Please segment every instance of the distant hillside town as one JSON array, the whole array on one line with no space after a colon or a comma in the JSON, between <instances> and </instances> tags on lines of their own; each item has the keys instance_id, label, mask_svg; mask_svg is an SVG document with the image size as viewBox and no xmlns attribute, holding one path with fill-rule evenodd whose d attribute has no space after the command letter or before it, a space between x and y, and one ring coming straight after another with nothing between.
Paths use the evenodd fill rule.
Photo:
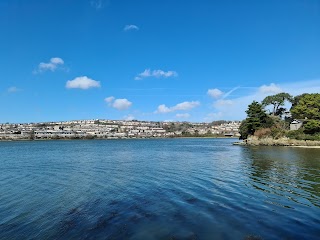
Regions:
<instances>
[{"instance_id":1,"label":"distant hillside town","mask_svg":"<svg viewBox=\"0 0 320 240\"><path fill-rule=\"evenodd\" d=\"M34 140L57 139L117 139L140 138L159 138L182 137L240 137L239 131L240 121L218 121L210 123L171 122L164 122L142 121L133 120L129 121L119 120L106 120L96 119L94 120L80 120L57 122L48 122L34 123L14 124L8 123L0 124L0 140Z\"/></svg>"}]
</instances>

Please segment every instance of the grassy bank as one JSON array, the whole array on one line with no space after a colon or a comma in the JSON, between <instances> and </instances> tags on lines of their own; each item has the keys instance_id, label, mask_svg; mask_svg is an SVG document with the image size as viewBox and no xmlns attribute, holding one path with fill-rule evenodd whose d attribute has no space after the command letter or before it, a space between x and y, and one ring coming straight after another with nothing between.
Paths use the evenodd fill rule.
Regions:
<instances>
[{"instance_id":1,"label":"grassy bank","mask_svg":"<svg viewBox=\"0 0 320 240\"><path fill-rule=\"evenodd\" d=\"M265 138L264 138L251 137L246 140L238 144L239 145L258 146L281 146L300 147L320 147L320 141L305 140L301 140L285 138L274 139L269 137Z\"/></svg>"}]
</instances>

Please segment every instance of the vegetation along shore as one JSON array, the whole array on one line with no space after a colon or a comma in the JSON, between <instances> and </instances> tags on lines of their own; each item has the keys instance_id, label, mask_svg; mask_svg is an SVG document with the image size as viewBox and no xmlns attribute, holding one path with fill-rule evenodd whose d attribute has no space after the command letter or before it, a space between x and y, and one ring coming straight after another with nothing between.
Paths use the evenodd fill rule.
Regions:
<instances>
[{"instance_id":1,"label":"vegetation along shore","mask_svg":"<svg viewBox=\"0 0 320 240\"><path fill-rule=\"evenodd\" d=\"M241 142L235 143L239 145L262 146L289 146L312 147L320 146L320 94L316 93L312 94L305 93L294 97L286 93L278 93L278 94L266 97L261 103L254 101L248 106L247 112L247 118L243 120L239 128ZM284 107L291 104L291 106L288 110Z\"/></svg>"}]
</instances>

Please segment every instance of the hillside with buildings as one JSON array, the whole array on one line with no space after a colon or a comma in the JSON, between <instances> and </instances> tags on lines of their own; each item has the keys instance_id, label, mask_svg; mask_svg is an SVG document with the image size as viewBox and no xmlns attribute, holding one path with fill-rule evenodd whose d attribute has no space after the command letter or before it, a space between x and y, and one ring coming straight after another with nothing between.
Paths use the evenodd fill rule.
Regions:
<instances>
[{"instance_id":1,"label":"hillside with buildings","mask_svg":"<svg viewBox=\"0 0 320 240\"><path fill-rule=\"evenodd\" d=\"M216 137L220 136L231 137L239 137L239 131L240 121L220 121L213 123L200 123L178 122L163 122L141 121L131 120L133 121L111 120L105 120L97 119L95 120L79 120L59 122L24 123L18 124L4 123L6 124L0 124L0 140L34 140L57 139L116 139L139 138L157 138L180 137Z\"/></svg>"}]
</instances>

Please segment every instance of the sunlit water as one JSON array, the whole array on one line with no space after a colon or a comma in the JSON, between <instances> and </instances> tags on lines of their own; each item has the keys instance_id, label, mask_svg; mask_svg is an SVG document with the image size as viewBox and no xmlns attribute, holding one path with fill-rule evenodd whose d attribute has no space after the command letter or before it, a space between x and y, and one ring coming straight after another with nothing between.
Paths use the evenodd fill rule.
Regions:
<instances>
[{"instance_id":1,"label":"sunlit water","mask_svg":"<svg viewBox=\"0 0 320 240\"><path fill-rule=\"evenodd\" d=\"M250 236L258 236L263 239L320 239L320 149L303 149L279 147L250 147L232 146L233 139L162 139L160 140L116 140L9 142L0 142L0 239L244 239Z\"/></svg>"}]
</instances>

